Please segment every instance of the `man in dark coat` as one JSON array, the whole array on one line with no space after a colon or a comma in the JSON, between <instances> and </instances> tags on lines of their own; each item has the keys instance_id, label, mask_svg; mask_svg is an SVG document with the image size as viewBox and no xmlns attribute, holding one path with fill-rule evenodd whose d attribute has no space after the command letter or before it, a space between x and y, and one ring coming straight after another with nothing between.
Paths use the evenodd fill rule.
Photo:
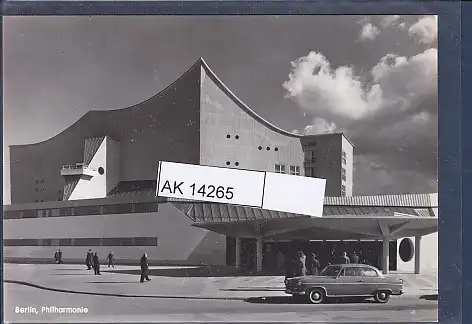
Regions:
<instances>
[{"instance_id":1,"label":"man in dark coat","mask_svg":"<svg viewBox=\"0 0 472 324\"><path fill-rule=\"evenodd\" d=\"M112 266L114 269L114 257L113 252L110 252L108 256L107 255L108 263L108 267Z\"/></svg>"},{"instance_id":2,"label":"man in dark coat","mask_svg":"<svg viewBox=\"0 0 472 324\"><path fill-rule=\"evenodd\" d=\"M317 258L316 254L312 253L310 260L310 265L308 269L309 273L310 274L315 276L319 275L320 269L320 263L318 259Z\"/></svg>"},{"instance_id":3,"label":"man in dark coat","mask_svg":"<svg viewBox=\"0 0 472 324\"><path fill-rule=\"evenodd\" d=\"M147 255L148 254L144 253L140 261L141 271L141 275L140 282L143 283L145 278L147 281L151 281L151 280L148 276L148 267L149 269Z\"/></svg>"},{"instance_id":4,"label":"man in dark coat","mask_svg":"<svg viewBox=\"0 0 472 324\"><path fill-rule=\"evenodd\" d=\"M300 250L297 254L296 265L295 276L306 276L306 265L305 260L306 262L306 257L304 253L301 251Z\"/></svg>"},{"instance_id":5,"label":"man in dark coat","mask_svg":"<svg viewBox=\"0 0 472 324\"><path fill-rule=\"evenodd\" d=\"M360 263L359 262L359 257L355 251L354 251L351 256L351 263L356 264Z\"/></svg>"},{"instance_id":6,"label":"man in dark coat","mask_svg":"<svg viewBox=\"0 0 472 324\"><path fill-rule=\"evenodd\" d=\"M87 251L86 261L86 265L88 270L91 270L93 254L92 255L92 251L90 248L88 252Z\"/></svg>"},{"instance_id":7,"label":"man in dark coat","mask_svg":"<svg viewBox=\"0 0 472 324\"><path fill-rule=\"evenodd\" d=\"M95 254L93 256L92 261L95 275L100 275L100 265L99 258L97 252L95 252Z\"/></svg>"}]
</instances>

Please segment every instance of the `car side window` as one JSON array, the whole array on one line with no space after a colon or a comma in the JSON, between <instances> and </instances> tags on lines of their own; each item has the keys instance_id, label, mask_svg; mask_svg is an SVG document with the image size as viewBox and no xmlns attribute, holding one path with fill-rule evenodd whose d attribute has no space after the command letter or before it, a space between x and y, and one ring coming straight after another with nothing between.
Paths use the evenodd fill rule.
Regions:
<instances>
[{"instance_id":1,"label":"car side window","mask_svg":"<svg viewBox=\"0 0 472 324\"><path fill-rule=\"evenodd\" d=\"M372 269L367 268L363 268L362 271L362 276L369 277L378 277L378 274Z\"/></svg>"},{"instance_id":2,"label":"car side window","mask_svg":"<svg viewBox=\"0 0 472 324\"><path fill-rule=\"evenodd\" d=\"M349 268L345 268L345 276L361 276L361 269L352 267L354 268L347 267Z\"/></svg>"}]
</instances>

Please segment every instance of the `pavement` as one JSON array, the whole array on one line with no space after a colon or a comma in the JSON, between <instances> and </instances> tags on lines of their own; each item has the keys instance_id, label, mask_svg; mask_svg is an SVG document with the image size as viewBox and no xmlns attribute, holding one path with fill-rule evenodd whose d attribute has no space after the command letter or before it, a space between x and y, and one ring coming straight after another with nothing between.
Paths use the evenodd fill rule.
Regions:
<instances>
[{"instance_id":1,"label":"pavement","mask_svg":"<svg viewBox=\"0 0 472 324\"><path fill-rule=\"evenodd\" d=\"M86 270L85 266L74 264L8 264L4 265L4 282L37 288L50 291L87 295L126 297L138 297L180 299L202 299L243 300L260 296L266 297L288 297L284 292L284 277L271 275L243 275L230 268L189 266L182 267L174 266L158 266L150 267L150 282L139 283L140 271L138 267L134 266L117 265L114 269L102 266L100 276L93 274L93 270ZM426 295L437 295L437 275L433 273L417 275L412 274L392 273L391 276L398 276L404 280L404 296L409 296L415 298Z\"/></svg>"}]
</instances>

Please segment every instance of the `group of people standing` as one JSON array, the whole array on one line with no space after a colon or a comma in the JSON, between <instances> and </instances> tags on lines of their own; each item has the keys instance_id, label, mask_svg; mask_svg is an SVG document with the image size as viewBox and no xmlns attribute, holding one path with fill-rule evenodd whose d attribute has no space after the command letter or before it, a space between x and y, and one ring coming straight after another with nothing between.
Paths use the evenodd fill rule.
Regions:
<instances>
[{"instance_id":1,"label":"group of people standing","mask_svg":"<svg viewBox=\"0 0 472 324\"><path fill-rule=\"evenodd\" d=\"M86 261L86 265L88 270L94 269L94 274L96 275L100 275L100 261L97 252L94 253L91 249L87 252ZM114 257L113 252L110 252L107 257L108 263L108 267L112 266L114 269Z\"/></svg>"},{"instance_id":2,"label":"group of people standing","mask_svg":"<svg viewBox=\"0 0 472 324\"><path fill-rule=\"evenodd\" d=\"M298 251L294 259L286 259L285 264L286 278L302 276L311 275L319 275L322 268L317 256L315 253L308 254L308 256L304 253L302 251ZM326 262L326 265L333 264L338 264L359 263L359 257L356 252L352 252L351 257L347 256L346 252L341 253L337 258L334 251L331 254L330 260Z\"/></svg>"}]
</instances>

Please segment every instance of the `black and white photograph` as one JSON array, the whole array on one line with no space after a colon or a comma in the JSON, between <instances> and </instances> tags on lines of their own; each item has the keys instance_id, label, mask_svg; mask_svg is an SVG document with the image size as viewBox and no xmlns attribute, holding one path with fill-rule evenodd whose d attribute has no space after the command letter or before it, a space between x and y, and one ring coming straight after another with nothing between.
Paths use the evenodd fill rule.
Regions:
<instances>
[{"instance_id":1,"label":"black and white photograph","mask_svg":"<svg viewBox=\"0 0 472 324\"><path fill-rule=\"evenodd\" d=\"M438 322L438 20L436 15L332 15L98 16L3 16L3 310L5 323L220 322Z\"/></svg>"}]
</instances>

